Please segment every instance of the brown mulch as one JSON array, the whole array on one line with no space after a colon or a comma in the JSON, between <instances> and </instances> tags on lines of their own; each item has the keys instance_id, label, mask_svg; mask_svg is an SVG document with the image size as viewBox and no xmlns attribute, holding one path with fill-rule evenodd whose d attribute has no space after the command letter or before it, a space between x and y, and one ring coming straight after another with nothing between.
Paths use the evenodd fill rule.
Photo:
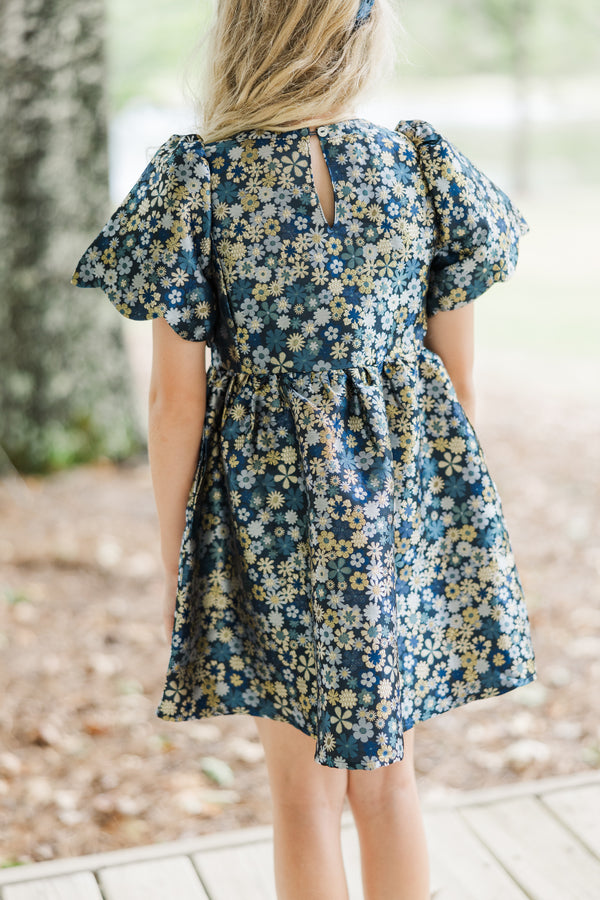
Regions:
<instances>
[{"instance_id":1,"label":"brown mulch","mask_svg":"<svg viewBox=\"0 0 600 900\"><path fill-rule=\"evenodd\" d=\"M44 478L7 477L0 484L0 668L2 691L0 710L0 829L4 864L84 854L272 821L265 765L252 718L244 716L219 717L198 722L167 723L154 716L169 652L162 636L156 521L148 469L143 460L126 465L99 464ZM570 384L552 365L525 371L521 360L504 356L486 361L481 376L478 428L492 474L499 487L530 610L539 674L538 682L504 696L475 703L417 726L417 768L424 797L515 781L571 773L600 765L600 735L596 708L600 676L599 539L598 398L582 389L586 373L578 369Z\"/></svg>"}]
</instances>

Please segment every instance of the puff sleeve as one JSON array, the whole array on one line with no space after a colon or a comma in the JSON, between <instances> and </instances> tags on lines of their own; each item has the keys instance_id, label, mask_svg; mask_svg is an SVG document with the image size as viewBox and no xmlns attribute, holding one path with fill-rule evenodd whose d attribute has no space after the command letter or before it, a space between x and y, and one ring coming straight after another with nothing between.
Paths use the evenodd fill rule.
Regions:
<instances>
[{"instance_id":1,"label":"puff sleeve","mask_svg":"<svg viewBox=\"0 0 600 900\"><path fill-rule=\"evenodd\" d=\"M496 282L506 280L513 272L517 262L519 238L529 230L527 223L506 194L470 161L426 122L416 121L400 121L395 130L407 137L414 146L435 222L435 237L426 298L427 316L461 306L472 301Z\"/></svg>"},{"instance_id":2,"label":"puff sleeve","mask_svg":"<svg viewBox=\"0 0 600 900\"><path fill-rule=\"evenodd\" d=\"M174 135L160 147L123 202L79 260L71 282L79 287L100 287L121 314L134 320L145 320L163 316L174 331L186 340L210 342L216 328L217 306L211 279L211 239L210 172L201 139L196 135Z\"/></svg>"}]
</instances>

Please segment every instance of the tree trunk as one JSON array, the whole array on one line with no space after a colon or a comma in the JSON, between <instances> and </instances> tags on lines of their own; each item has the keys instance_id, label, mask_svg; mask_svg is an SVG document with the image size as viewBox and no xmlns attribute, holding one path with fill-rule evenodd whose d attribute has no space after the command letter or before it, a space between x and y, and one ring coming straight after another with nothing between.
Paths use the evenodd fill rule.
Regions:
<instances>
[{"instance_id":1,"label":"tree trunk","mask_svg":"<svg viewBox=\"0 0 600 900\"><path fill-rule=\"evenodd\" d=\"M120 320L104 297L72 287L68 282L78 258L108 215L107 127L104 97L103 0L2 0L0 7L0 351L0 468L11 464L21 471L43 471L100 457L123 458L141 446L131 394L131 378L124 349Z\"/></svg>"}]
</instances>

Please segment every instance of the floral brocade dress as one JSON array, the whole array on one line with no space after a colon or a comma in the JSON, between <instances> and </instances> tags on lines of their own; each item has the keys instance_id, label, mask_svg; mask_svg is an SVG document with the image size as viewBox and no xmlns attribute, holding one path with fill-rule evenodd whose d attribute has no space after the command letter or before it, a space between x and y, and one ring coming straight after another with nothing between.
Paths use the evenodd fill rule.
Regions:
<instances>
[{"instance_id":1,"label":"floral brocade dress","mask_svg":"<svg viewBox=\"0 0 600 900\"><path fill-rule=\"evenodd\" d=\"M288 722L316 740L315 761L336 768L373 769L403 758L403 731L451 708L525 685L536 677L528 616L499 497L474 430L458 400L442 359L423 345L429 316L470 302L513 271L526 223L505 194L428 123L402 121L393 131L358 118L317 128L334 189L335 221L326 223L312 177L308 128L245 131L216 142L204 142L198 135L174 136L160 147L136 184L80 260L72 283L102 288L120 313L135 320L163 317L181 338L210 345L206 412L196 471L187 505L170 660L157 715L168 721L226 714L248 714Z\"/></svg>"}]
</instances>

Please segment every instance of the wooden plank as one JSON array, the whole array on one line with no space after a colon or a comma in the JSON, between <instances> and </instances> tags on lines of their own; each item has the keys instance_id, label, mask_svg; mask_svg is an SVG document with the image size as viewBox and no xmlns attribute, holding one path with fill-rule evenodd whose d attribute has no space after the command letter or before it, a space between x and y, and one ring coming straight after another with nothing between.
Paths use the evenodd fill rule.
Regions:
<instances>
[{"instance_id":1,"label":"wooden plank","mask_svg":"<svg viewBox=\"0 0 600 900\"><path fill-rule=\"evenodd\" d=\"M476 837L457 812L449 810L425 813L424 819L431 863L431 888L436 900L526 900L526 896L489 851Z\"/></svg>"},{"instance_id":2,"label":"wooden plank","mask_svg":"<svg viewBox=\"0 0 600 900\"><path fill-rule=\"evenodd\" d=\"M102 896L93 874L88 871L46 879L39 879L6 886L2 892L3 900L102 900Z\"/></svg>"},{"instance_id":3,"label":"wooden plank","mask_svg":"<svg viewBox=\"0 0 600 900\"><path fill-rule=\"evenodd\" d=\"M537 817L530 822L519 814L512 814L511 825L495 823L504 833L513 828L515 841L525 841L528 854L544 864L547 869L547 858L554 860L550 872L561 868L560 855L565 858L558 883L553 873L548 875L548 882L552 882L551 891L544 900L558 896L568 877L568 886L562 897L576 896L578 900L599 894L596 868L591 874L592 888L574 894L572 872L580 868L578 862L582 854L593 860L591 852L600 853L599 823L595 812L599 808L600 772L584 772L569 776L502 786L454 795L439 803L429 804L424 797L425 818L434 812L458 810L470 824L478 815L476 809L492 802L488 818L497 818L498 804L528 799L542 809L545 817L555 825L548 847L545 838L529 852L537 829ZM272 825L212 833L193 838L78 857L40 862L0 870L0 885L17 885L31 889L35 880L41 888L43 881L52 881L55 889L60 876L81 872L95 890L94 900L99 900L99 892L91 872L149 860L154 861L195 854L195 860L204 858L208 851L218 853L229 848L253 854L257 844L262 845L257 854L262 855L261 876L273 873L272 850ZM351 893L359 882L360 862L359 848L351 813L348 809L342 816L342 845ZM456 825L455 821L451 829L438 828L430 841L433 871L445 876L448 886L445 894L436 894L436 900L452 896L448 891L456 877L445 857L444 845ZM3 900L31 900L27 894L9 895L4 887ZM493 856L498 849L487 835L487 826L484 839ZM263 898L274 897L273 887L264 889ZM77 900L87 900L82 888L77 895ZM571 853L573 844L579 847L579 856ZM535 873L527 876L536 880L541 876ZM556 843L556 828L561 838ZM567 846L561 842L566 834ZM532 794L542 798L537 802ZM54 900L56 894L47 894Z\"/></svg>"},{"instance_id":4,"label":"wooden plank","mask_svg":"<svg viewBox=\"0 0 600 900\"><path fill-rule=\"evenodd\" d=\"M166 900L166 898L181 898L181 900L209 900L207 895L190 860L186 857L181 856L115 866L99 870L98 876L105 900Z\"/></svg>"},{"instance_id":5,"label":"wooden plank","mask_svg":"<svg viewBox=\"0 0 600 900\"><path fill-rule=\"evenodd\" d=\"M547 806L559 817L596 856L600 858L600 784L581 786L575 789L546 792L541 795L542 802Z\"/></svg>"},{"instance_id":6,"label":"wooden plank","mask_svg":"<svg viewBox=\"0 0 600 900\"><path fill-rule=\"evenodd\" d=\"M203 851L193 856L194 863L212 900L229 900L233 897L244 897L244 900L276 900L273 853L273 846L271 842L265 842L213 851ZM342 851L349 887L349 900L362 900L362 890L360 860L360 846L355 828L346 819L341 830Z\"/></svg>"},{"instance_id":7,"label":"wooden plank","mask_svg":"<svg viewBox=\"0 0 600 900\"><path fill-rule=\"evenodd\" d=\"M80 871L95 871L100 868L151 859L187 855L209 848L218 848L268 840L272 838L272 825L264 825L207 834L171 842L165 842L73 857L44 861L0 869L0 885Z\"/></svg>"},{"instance_id":8,"label":"wooden plank","mask_svg":"<svg viewBox=\"0 0 600 900\"><path fill-rule=\"evenodd\" d=\"M342 852L348 885L349 896L349 900L363 900L360 849L360 845L357 832L352 819L352 824L343 824L341 831Z\"/></svg>"},{"instance_id":9,"label":"wooden plank","mask_svg":"<svg viewBox=\"0 0 600 900\"><path fill-rule=\"evenodd\" d=\"M536 797L522 797L485 805L462 807L460 812L480 839L505 867L514 879L533 900L563 900L570 897L579 900L596 900L600 895L600 863L554 818Z\"/></svg>"},{"instance_id":10,"label":"wooden plank","mask_svg":"<svg viewBox=\"0 0 600 900\"><path fill-rule=\"evenodd\" d=\"M427 791L421 796L424 810L450 809L467 805L482 804L528 795L534 795L538 796L548 791L567 789L596 784L600 785L600 771L592 770L565 776L556 776L543 779L520 781L472 790L456 791L449 792L448 796L428 798Z\"/></svg>"},{"instance_id":11,"label":"wooden plank","mask_svg":"<svg viewBox=\"0 0 600 900\"><path fill-rule=\"evenodd\" d=\"M271 842L260 842L222 849L206 850L193 856L193 861L211 900L231 900L238 897L244 900L277 900L275 885L273 858L273 846Z\"/></svg>"}]
</instances>

